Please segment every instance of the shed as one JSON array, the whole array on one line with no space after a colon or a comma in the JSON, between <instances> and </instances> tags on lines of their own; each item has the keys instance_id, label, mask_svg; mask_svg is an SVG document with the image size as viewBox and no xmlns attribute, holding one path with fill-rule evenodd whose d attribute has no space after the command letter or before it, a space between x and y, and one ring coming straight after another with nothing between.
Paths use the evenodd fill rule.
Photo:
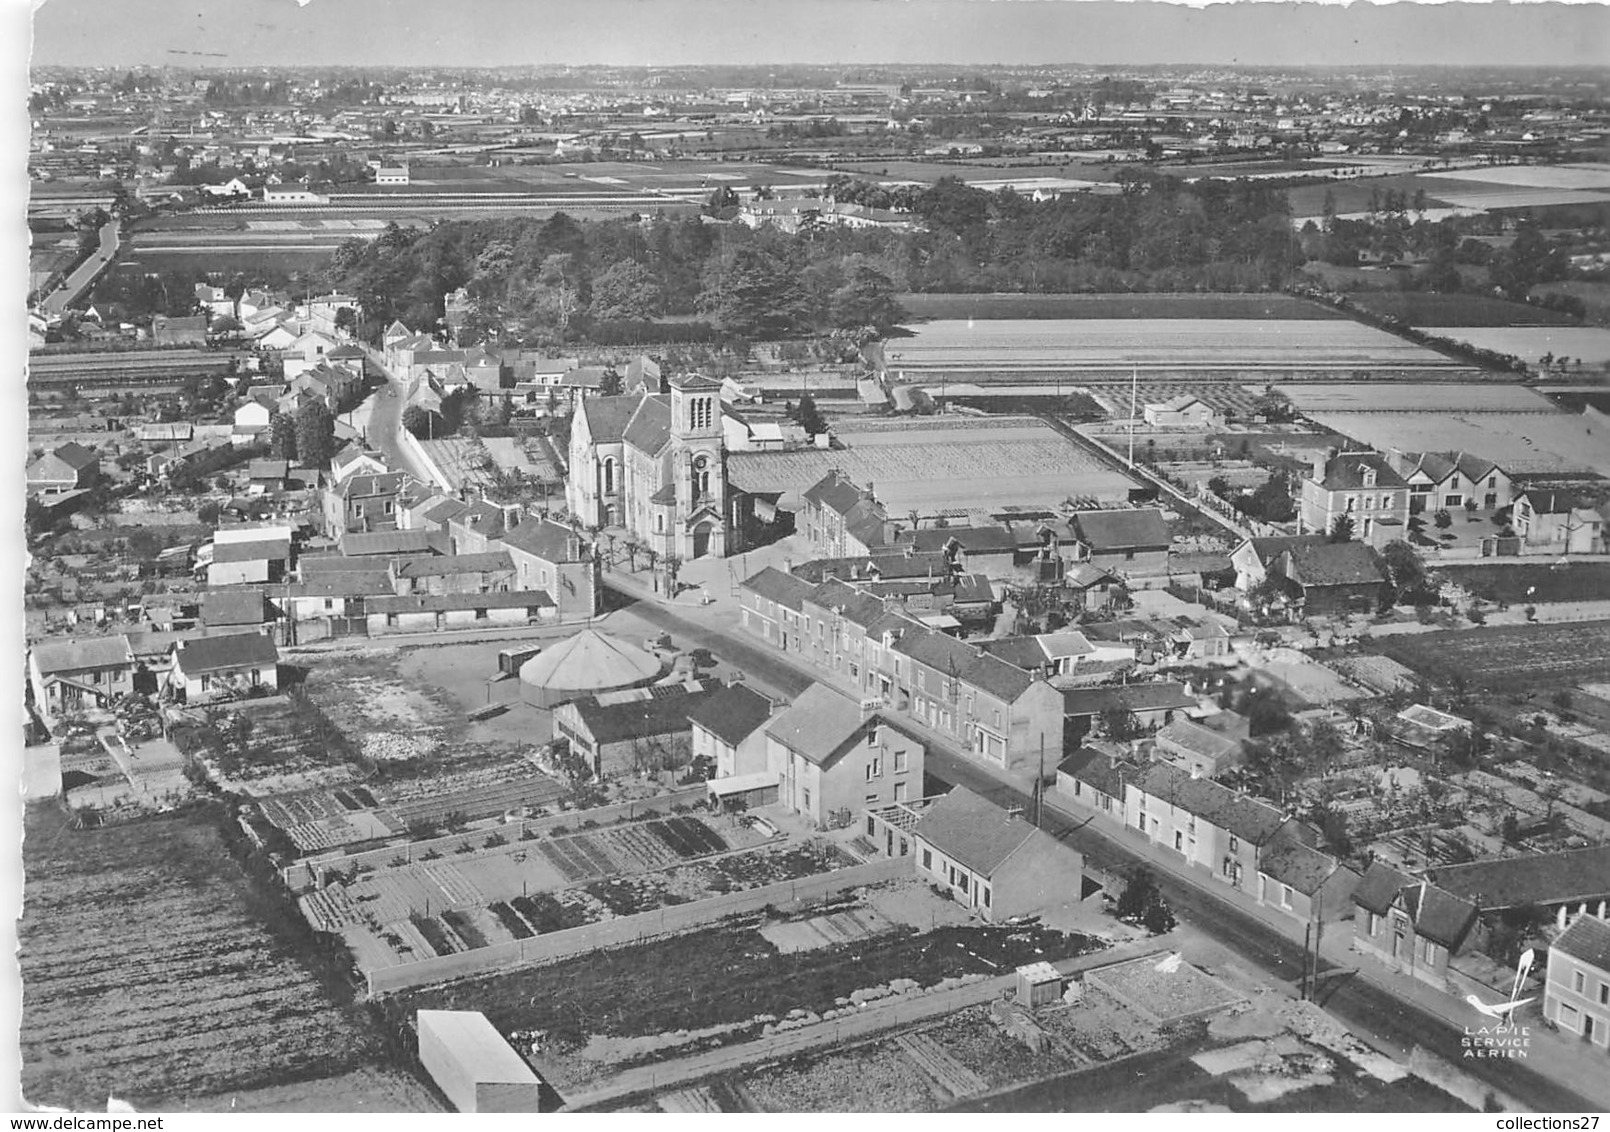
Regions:
<instances>
[{"instance_id":1,"label":"shed","mask_svg":"<svg viewBox=\"0 0 1610 1132\"><path fill-rule=\"evenodd\" d=\"M1018 967L1016 973L1016 997L1019 1004L1028 1007L1040 1006L1058 1001L1062 993L1062 976L1052 964L1042 961Z\"/></svg>"},{"instance_id":2,"label":"shed","mask_svg":"<svg viewBox=\"0 0 1610 1132\"><path fill-rule=\"evenodd\" d=\"M417 1014L419 1059L436 1085L460 1113L494 1112L529 1113L540 1112L542 1080L479 1011L420 1010Z\"/></svg>"},{"instance_id":3,"label":"shed","mask_svg":"<svg viewBox=\"0 0 1610 1132\"><path fill-rule=\"evenodd\" d=\"M753 773L713 779L707 782L707 793L711 807L719 809L751 809L776 803L779 798L779 781L774 773L762 771Z\"/></svg>"},{"instance_id":4,"label":"shed","mask_svg":"<svg viewBox=\"0 0 1610 1132\"><path fill-rule=\"evenodd\" d=\"M502 675L518 676L522 665L542 652L542 647L526 645L513 647L500 650L498 654L498 672Z\"/></svg>"}]
</instances>

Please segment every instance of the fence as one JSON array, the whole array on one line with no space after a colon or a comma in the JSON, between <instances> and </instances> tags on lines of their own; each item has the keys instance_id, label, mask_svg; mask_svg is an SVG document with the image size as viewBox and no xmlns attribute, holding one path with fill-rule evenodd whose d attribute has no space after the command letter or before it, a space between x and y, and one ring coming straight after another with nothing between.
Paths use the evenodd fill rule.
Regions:
<instances>
[{"instance_id":1,"label":"fence","mask_svg":"<svg viewBox=\"0 0 1610 1132\"><path fill-rule=\"evenodd\" d=\"M402 446L416 466L427 473L441 489L450 493L456 490L455 486L432 457L426 451L416 437L405 428L400 428L398 432Z\"/></svg>"},{"instance_id":2,"label":"fence","mask_svg":"<svg viewBox=\"0 0 1610 1132\"><path fill-rule=\"evenodd\" d=\"M483 829L354 853L301 860L282 869L282 880L294 891L313 885L320 871L346 871L356 866L378 867L391 865L400 858L407 864L431 854L443 856L465 845L483 846L487 838L495 834L507 838L509 851L513 851L528 832L539 836L556 828L577 829L582 821L604 826L645 813L663 813L675 806L704 801L708 789L701 785L659 796L592 809L522 819L491 829Z\"/></svg>"},{"instance_id":3,"label":"fence","mask_svg":"<svg viewBox=\"0 0 1610 1132\"><path fill-rule=\"evenodd\" d=\"M886 858L844 869L688 903L450 955L372 971L367 974L367 992L372 996L520 965L550 963L584 952L633 944L687 930L727 916L752 911L777 904L829 895L851 888L884 882L913 873L913 857Z\"/></svg>"}]
</instances>

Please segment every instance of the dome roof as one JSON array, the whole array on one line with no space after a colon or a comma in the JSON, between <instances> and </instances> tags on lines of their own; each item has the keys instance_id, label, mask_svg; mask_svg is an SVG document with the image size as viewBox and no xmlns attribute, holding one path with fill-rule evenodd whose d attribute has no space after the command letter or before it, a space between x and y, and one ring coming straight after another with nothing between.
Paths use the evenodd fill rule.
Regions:
<instances>
[{"instance_id":1,"label":"dome roof","mask_svg":"<svg viewBox=\"0 0 1610 1132\"><path fill-rule=\"evenodd\" d=\"M654 678L662 671L660 661L647 651L588 628L544 651L521 666L520 675L521 682L549 689L586 692L618 688Z\"/></svg>"}]
</instances>

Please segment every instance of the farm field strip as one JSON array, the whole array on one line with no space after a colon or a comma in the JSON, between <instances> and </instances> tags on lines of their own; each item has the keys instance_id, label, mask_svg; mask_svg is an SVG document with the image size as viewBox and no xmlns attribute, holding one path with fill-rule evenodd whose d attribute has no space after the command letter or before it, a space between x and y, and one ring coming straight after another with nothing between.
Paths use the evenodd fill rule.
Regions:
<instances>
[{"instance_id":1,"label":"farm field strip","mask_svg":"<svg viewBox=\"0 0 1610 1132\"><path fill-rule=\"evenodd\" d=\"M1347 317L1331 307L1289 295L1205 294L1139 294L1129 295L985 293L904 293L895 297L913 318L938 320L981 319L1150 320L1184 318L1254 320L1333 320Z\"/></svg>"},{"instance_id":2,"label":"farm field strip","mask_svg":"<svg viewBox=\"0 0 1610 1132\"><path fill-rule=\"evenodd\" d=\"M1490 296L1427 292L1381 291L1353 293L1348 296L1354 306L1384 316L1393 317L1416 327L1436 326L1446 328L1459 327L1556 326L1575 326L1575 320L1566 313L1524 303L1510 301Z\"/></svg>"},{"instance_id":3,"label":"farm field strip","mask_svg":"<svg viewBox=\"0 0 1610 1132\"><path fill-rule=\"evenodd\" d=\"M1610 361L1610 329L1590 327L1497 326L1493 327L1444 326L1424 328L1427 333L1466 342L1479 348L1510 354L1530 362L1549 354L1577 359L1585 366L1599 366Z\"/></svg>"},{"instance_id":4,"label":"farm field strip","mask_svg":"<svg viewBox=\"0 0 1610 1132\"><path fill-rule=\"evenodd\" d=\"M1603 428L1595 432L1585 417L1573 414L1427 411L1357 412L1306 411L1306 415L1316 424L1381 451L1396 448L1406 451L1468 451L1496 462L1511 473L1593 472L1610 477L1610 437Z\"/></svg>"},{"instance_id":5,"label":"farm field strip","mask_svg":"<svg viewBox=\"0 0 1610 1132\"><path fill-rule=\"evenodd\" d=\"M1530 188L1573 190L1610 189L1610 164L1581 163L1549 166L1504 166L1482 167L1446 171L1425 174L1433 179Z\"/></svg>"},{"instance_id":6,"label":"farm field strip","mask_svg":"<svg viewBox=\"0 0 1610 1132\"><path fill-rule=\"evenodd\" d=\"M1286 396L1298 411L1365 412L1428 412L1558 413L1558 409L1547 397L1535 390L1520 385L1431 383L1289 383L1276 386L1277 391ZM1262 392L1261 387L1251 386L1244 390L1251 396Z\"/></svg>"},{"instance_id":7,"label":"farm field strip","mask_svg":"<svg viewBox=\"0 0 1610 1132\"><path fill-rule=\"evenodd\" d=\"M1511 626L1414 634L1381 638L1381 651L1416 671L1434 674L1444 679L1463 678L1475 686L1494 688L1522 688L1578 684L1610 677L1610 620L1542 626Z\"/></svg>"}]
</instances>

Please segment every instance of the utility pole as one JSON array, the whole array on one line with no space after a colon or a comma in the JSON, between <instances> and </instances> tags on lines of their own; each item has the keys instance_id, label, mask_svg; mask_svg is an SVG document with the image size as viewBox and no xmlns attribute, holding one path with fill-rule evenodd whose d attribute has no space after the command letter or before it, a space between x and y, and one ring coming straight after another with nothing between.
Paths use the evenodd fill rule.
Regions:
<instances>
[{"instance_id":1,"label":"utility pole","mask_svg":"<svg viewBox=\"0 0 1610 1132\"><path fill-rule=\"evenodd\" d=\"M1041 827L1045 770L1045 742L1043 732L1040 738L1039 757L1039 772L1036 780L1035 799L1035 825L1037 829Z\"/></svg>"},{"instance_id":2,"label":"utility pole","mask_svg":"<svg viewBox=\"0 0 1610 1132\"><path fill-rule=\"evenodd\" d=\"M1138 366L1132 366L1132 387L1131 408L1129 416L1128 461L1132 470L1134 466L1134 436L1135 418L1138 396Z\"/></svg>"}]
</instances>

